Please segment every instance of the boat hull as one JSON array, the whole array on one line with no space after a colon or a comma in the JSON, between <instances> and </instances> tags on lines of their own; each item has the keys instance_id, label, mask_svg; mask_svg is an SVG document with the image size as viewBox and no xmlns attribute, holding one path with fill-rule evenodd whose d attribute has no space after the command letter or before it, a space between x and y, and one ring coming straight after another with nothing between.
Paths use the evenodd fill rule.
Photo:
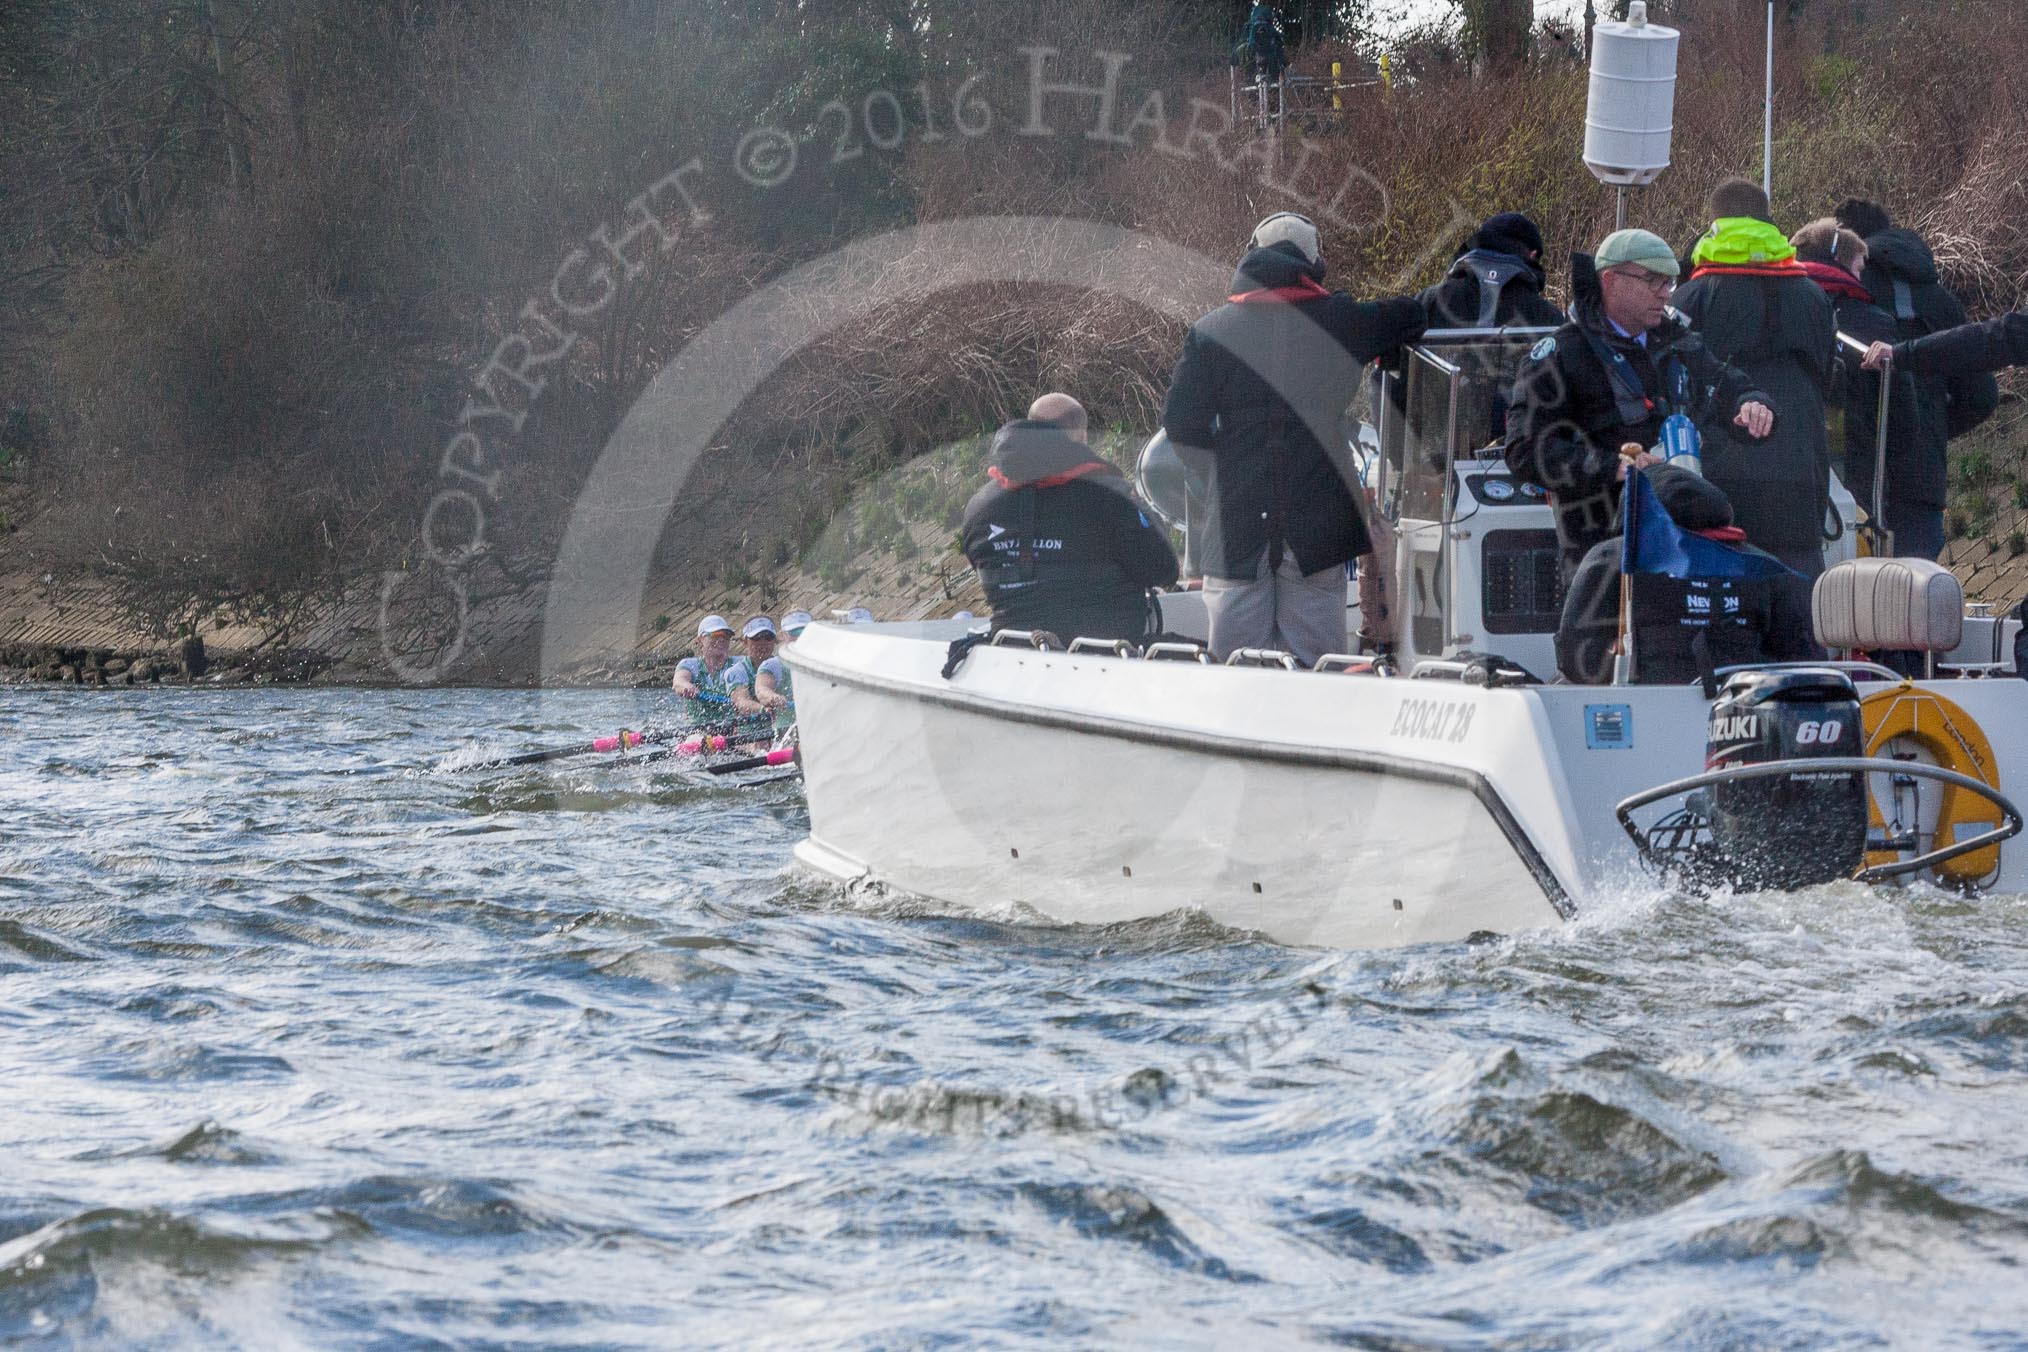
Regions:
<instances>
[{"instance_id":1,"label":"boat hull","mask_svg":"<svg viewBox=\"0 0 2028 1352\"><path fill-rule=\"evenodd\" d=\"M1063 922L1112 923L1193 907L1219 921L1289 943L1378 948L1551 926L1609 897L1655 883L1613 813L1618 801L1703 769L1708 704L1694 686L1491 688L1455 682L1244 669L982 645L948 678L942 676L952 625L817 626L792 649L811 833L797 854L812 869L988 911L1021 906ZM2028 760L2028 682L2005 679L1926 681L1990 741L1995 786L2004 791ZM1984 889L2028 892L2028 851L2005 847Z\"/></svg>"},{"instance_id":2,"label":"boat hull","mask_svg":"<svg viewBox=\"0 0 2028 1352\"><path fill-rule=\"evenodd\" d=\"M1003 668L998 681L974 679L938 689L902 673L800 654L797 689L812 837L798 853L805 864L837 877L867 877L921 896L988 908L1017 904L1064 922L1109 923L1194 907L1221 923L1262 932L1284 942L1367 948L1454 939L1556 923L1569 907L1567 895L1496 787L1476 768L1393 755L1374 747L1284 744L1235 727L1156 726L1102 706L1048 707L1018 698L1023 685L1078 686L1090 697L1128 671L1185 682L1247 684L1272 693L1276 673L1173 668L1149 673L1142 664L995 649L976 652L970 661Z\"/></svg>"}]
</instances>

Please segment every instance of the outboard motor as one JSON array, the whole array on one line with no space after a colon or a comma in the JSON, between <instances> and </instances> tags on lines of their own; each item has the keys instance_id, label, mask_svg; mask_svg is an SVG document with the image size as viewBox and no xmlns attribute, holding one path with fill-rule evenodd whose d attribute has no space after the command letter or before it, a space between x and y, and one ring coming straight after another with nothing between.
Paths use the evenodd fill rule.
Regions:
<instances>
[{"instance_id":1,"label":"outboard motor","mask_svg":"<svg viewBox=\"0 0 2028 1352\"><path fill-rule=\"evenodd\" d=\"M1787 774L1716 784L1710 789L1710 825L1715 863L1723 877L1739 887L1788 889L1850 877L1863 861L1868 827L1867 792L1863 775L1845 772L1812 772L1799 768ZM1831 669L1739 672L1728 678L1711 710L1707 738L1706 769L1864 755L1860 703L1849 676Z\"/></svg>"}]
</instances>

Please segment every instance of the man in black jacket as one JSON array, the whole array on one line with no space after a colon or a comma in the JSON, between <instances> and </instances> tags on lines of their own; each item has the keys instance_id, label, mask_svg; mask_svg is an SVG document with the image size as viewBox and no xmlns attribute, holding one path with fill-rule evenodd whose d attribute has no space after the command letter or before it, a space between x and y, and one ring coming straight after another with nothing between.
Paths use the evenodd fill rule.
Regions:
<instances>
[{"instance_id":1,"label":"man in black jacket","mask_svg":"<svg viewBox=\"0 0 2028 1352\"><path fill-rule=\"evenodd\" d=\"M1261 222L1236 273L1229 302L1192 325L1174 373L1162 420L1179 455L1205 487L1209 506L1201 543L1211 647L1221 657L1241 648L1276 648L1306 663L1346 645L1347 563L1371 548L1350 481L1342 419L1365 363L1419 337L1425 324L1422 306L1413 296L1364 303L1320 285L1325 272L1316 228L1302 217L1284 212Z\"/></svg>"},{"instance_id":2,"label":"man in black jacket","mask_svg":"<svg viewBox=\"0 0 2028 1352\"><path fill-rule=\"evenodd\" d=\"M1556 327L1564 322L1565 314L1544 296L1546 277L1541 265L1543 242L1538 225L1523 213L1507 212L1489 217L1465 242L1442 281L1420 293L1430 330L1506 327ZM1497 384L1490 430L1494 439L1505 439L1507 410L1506 391L1495 368L1500 359L1489 349L1454 348L1443 354L1454 360L1476 360L1477 373ZM1404 385L1396 382L1391 443L1405 428ZM1395 465L1402 463L1399 444L1389 444L1387 457Z\"/></svg>"},{"instance_id":3,"label":"man in black jacket","mask_svg":"<svg viewBox=\"0 0 2028 1352\"><path fill-rule=\"evenodd\" d=\"M1772 223L1768 200L1757 183L1729 177L1715 187L1707 201L1714 222L1693 249L1694 270L1675 294L1674 303L1716 357L1741 370L1782 412L1782 427L1765 439L1735 438L1721 427L1704 441L1702 473L1732 500L1741 526L1754 541L1809 578L1820 574L1829 494L1829 452L1824 400L1830 381L1836 340L1831 301L1795 259L1795 248Z\"/></svg>"},{"instance_id":4,"label":"man in black jacket","mask_svg":"<svg viewBox=\"0 0 2028 1352\"><path fill-rule=\"evenodd\" d=\"M1885 523L1894 532L1896 553L1936 559L1945 546L1944 515L1948 482L1947 442L1972 430L1992 414L1998 403L1998 387L1989 374L1966 372L1954 375L1931 373L1915 378L1915 441L1904 457L1909 473L1890 476ZM1869 257L1860 279L1877 303L1895 319L1897 341L1909 341L1964 325L1969 317L1960 302L1940 284L1932 251L1914 231L1892 225L1889 215L1879 204L1850 198L1836 209L1836 219L1866 241Z\"/></svg>"},{"instance_id":5,"label":"man in black jacket","mask_svg":"<svg viewBox=\"0 0 2028 1352\"><path fill-rule=\"evenodd\" d=\"M978 571L992 612L992 628L1047 630L1065 640L1080 636L1141 642L1157 629L1147 591L1177 581L1177 559L1160 527L1135 505L1121 472L1088 451L1086 410L1066 394L1046 394L1036 401L1026 418L1009 423L995 435L988 472L991 481L967 505L961 532L965 555Z\"/></svg>"},{"instance_id":6,"label":"man in black jacket","mask_svg":"<svg viewBox=\"0 0 2028 1352\"><path fill-rule=\"evenodd\" d=\"M1680 411L1701 428L1725 419L1757 438L1768 435L1776 421L1767 399L1742 373L1717 361L1667 302L1679 266L1667 243L1644 229L1609 234L1595 256L1573 255L1573 318L1535 346L1519 368L1511 401L1505 459L1516 475L1549 491L1553 499L1565 578L1572 575L1589 549L1619 532L1619 485L1629 462L1619 456L1621 445L1656 446L1665 418ZM1658 456L1645 450L1632 463L1655 464Z\"/></svg>"},{"instance_id":7,"label":"man in black jacket","mask_svg":"<svg viewBox=\"0 0 2028 1352\"><path fill-rule=\"evenodd\" d=\"M1553 327L1562 323L1565 315L1544 296L1546 278L1541 262L1544 244L1538 225L1524 213L1506 212L1488 218L1469 238L1441 282L1421 293L1429 328Z\"/></svg>"},{"instance_id":8,"label":"man in black jacket","mask_svg":"<svg viewBox=\"0 0 2028 1352\"><path fill-rule=\"evenodd\" d=\"M1633 679L1638 683L1684 683L1721 666L1759 662L1820 660L1823 654L1813 641L1810 583L1792 570L1763 578L1680 578L1638 575L1632 594ZM1572 684L1602 684L1610 681L1618 632L1621 550L1619 540L1605 540L1588 551L1569 587L1555 641L1559 673ZM1733 510L1722 491L1698 476L1663 464L1645 469L1659 501L1675 524L1745 554L1762 555L1733 523Z\"/></svg>"},{"instance_id":9,"label":"man in black jacket","mask_svg":"<svg viewBox=\"0 0 2028 1352\"><path fill-rule=\"evenodd\" d=\"M1872 343L1863 362L1866 370L1878 370L1891 352L1894 369L1922 377L1988 373L2028 363L2028 313L2011 312L1992 320L1966 324L1909 341Z\"/></svg>"},{"instance_id":10,"label":"man in black jacket","mask_svg":"<svg viewBox=\"0 0 2028 1352\"><path fill-rule=\"evenodd\" d=\"M1837 331L1863 343L1893 340L1895 320L1878 306L1858 278L1864 270L1867 248L1857 235L1828 217L1807 224L1790 236L1800 265L1831 300ZM1844 441L1842 448L1843 482L1871 514L1878 452L1877 427L1880 376L1862 369L1841 344L1834 370L1833 395L1842 414ZM1916 438L1917 401L1914 380L1898 367L1893 375L1889 400L1885 500L1905 496ZM1887 513L1883 505L1879 526L1885 526Z\"/></svg>"}]
</instances>

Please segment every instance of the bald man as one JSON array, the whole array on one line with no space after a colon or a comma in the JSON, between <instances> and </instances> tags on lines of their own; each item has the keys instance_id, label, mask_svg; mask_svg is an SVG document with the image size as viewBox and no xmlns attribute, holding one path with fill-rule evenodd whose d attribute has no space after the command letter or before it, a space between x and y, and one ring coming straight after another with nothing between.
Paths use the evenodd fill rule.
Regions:
<instances>
[{"instance_id":1,"label":"bald man","mask_svg":"<svg viewBox=\"0 0 2028 1352\"><path fill-rule=\"evenodd\" d=\"M1066 393L1052 392L1040 396L1031 405L1027 414L1027 420L1052 424L1062 430L1066 436L1080 444L1088 444L1088 415L1081 403Z\"/></svg>"},{"instance_id":2,"label":"bald man","mask_svg":"<svg viewBox=\"0 0 2028 1352\"><path fill-rule=\"evenodd\" d=\"M1047 630L1063 639L1090 637L1141 642L1160 629L1148 590L1172 584L1178 576L1177 560L1164 532L1136 504L1121 472L1088 450L1088 418L1082 404L1064 393L1049 393L1032 403L1028 417L1007 424L994 436L988 480L967 506L961 533L965 553L981 576L995 629Z\"/></svg>"}]
</instances>

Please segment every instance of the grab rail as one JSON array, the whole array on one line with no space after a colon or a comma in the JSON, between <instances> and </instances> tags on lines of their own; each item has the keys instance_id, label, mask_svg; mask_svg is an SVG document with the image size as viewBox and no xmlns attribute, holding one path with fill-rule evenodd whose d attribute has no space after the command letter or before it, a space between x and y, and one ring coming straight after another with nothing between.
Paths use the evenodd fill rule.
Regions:
<instances>
[{"instance_id":1,"label":"grab rail","mask_svg":"<svg viewBox=\"0 0 2028 1352\"><path fill-rule=\"evenodd\" d=\"M1717 784L1803 773L1840 774L1845 773L1907 775L1930 779L1973 792L2000 810L2002 823L1975 836L1902 862L1867 867L1852 875L1855 882L1870 883L1927 868L2004 841L2020 833L2024 822L2020 810L1993 787L1973 777L1925 763L1864 756L1792 759L1718 769L1660 785L1622 800L1615 808L1616 817L1635 844L1643 862L1660 868L1641 829L1632 820L1632 813L1653 803Z\"/></svg>"},{"instance_id":2,"label":"grab rail","mask_svg":"<svg viewBox=\"0 0 2028 1352\"><path fill-rule=\"evenodd\" d=\"M1225 665L1231 667L1270 667L1293 671L1303 670L1294 656L1284 651L1259 648L1241 648L1230 654L1225 661Z\"/></svg>"},{"instance_id":3,"label":"grab rail","mask_svg":"<svg viewBox=\"0 0 2028 1352\"><path fill-rule=\"evenodd\" d=\"M1351 671L1362 666L1370 668L1370 674L1383 677L1390 677L1394 675L1390 662L1383 656L1334 653L1321 656L1312 667L1312 672L1321 673Z\"/></svg>"},{"instance_id":4,"label":"grab rail","mask_svg":"<svg viewBox=\"0 0 2028 1352\"><path fill-rule=\"evenodd\" d=\"M1137 658L1141 652L1134 644L1122 639L1105 639L1080 636L1072 639L1068 647L1069 653L1104 653L1125 659Z\"/></svg>"},{"instance_id":5,"label":"grab rail","mask_svg":"<svg viewBox=\"0 0 2028 1352\"><path fill-rule=\"evenodd\" d=\"M1047 630L1025 630L1003 629L994 632L990 640L991 646L1024 646L1040 651L1063 651L1065 645L1059 637Z\"/></svg>"},{"instance_id":6,"label":"grab rail","mask_svg":"<svg viewBox=\"0 0 2028 1352\"><path fill-rule=\"evenodd\" d=\"M1908 679L1905 675L1876 662L1861 660L1827 660L1814 662L1780 662L1736 664L1715 668L1714 677L1720 679L1740 671L1774 671L1816 669L1828 669L1845 672L1869 675L1896 682ZM1699 684L1698 680L1694 679L1689 684Z\"/></svg>"},{"instance_id":7,"label":"grab rail","mask_svg":"<svg viewBox=\"0 0 2028 1352\"><path fill-rule=\"evenodd\" d=\"M1148 645L1142 652L1143 661L1187 661L1205 665L1215 665L1214 660L1206 649L1195 644L1172 642L1159 642Z\"/></svg>"}]
</instances>

